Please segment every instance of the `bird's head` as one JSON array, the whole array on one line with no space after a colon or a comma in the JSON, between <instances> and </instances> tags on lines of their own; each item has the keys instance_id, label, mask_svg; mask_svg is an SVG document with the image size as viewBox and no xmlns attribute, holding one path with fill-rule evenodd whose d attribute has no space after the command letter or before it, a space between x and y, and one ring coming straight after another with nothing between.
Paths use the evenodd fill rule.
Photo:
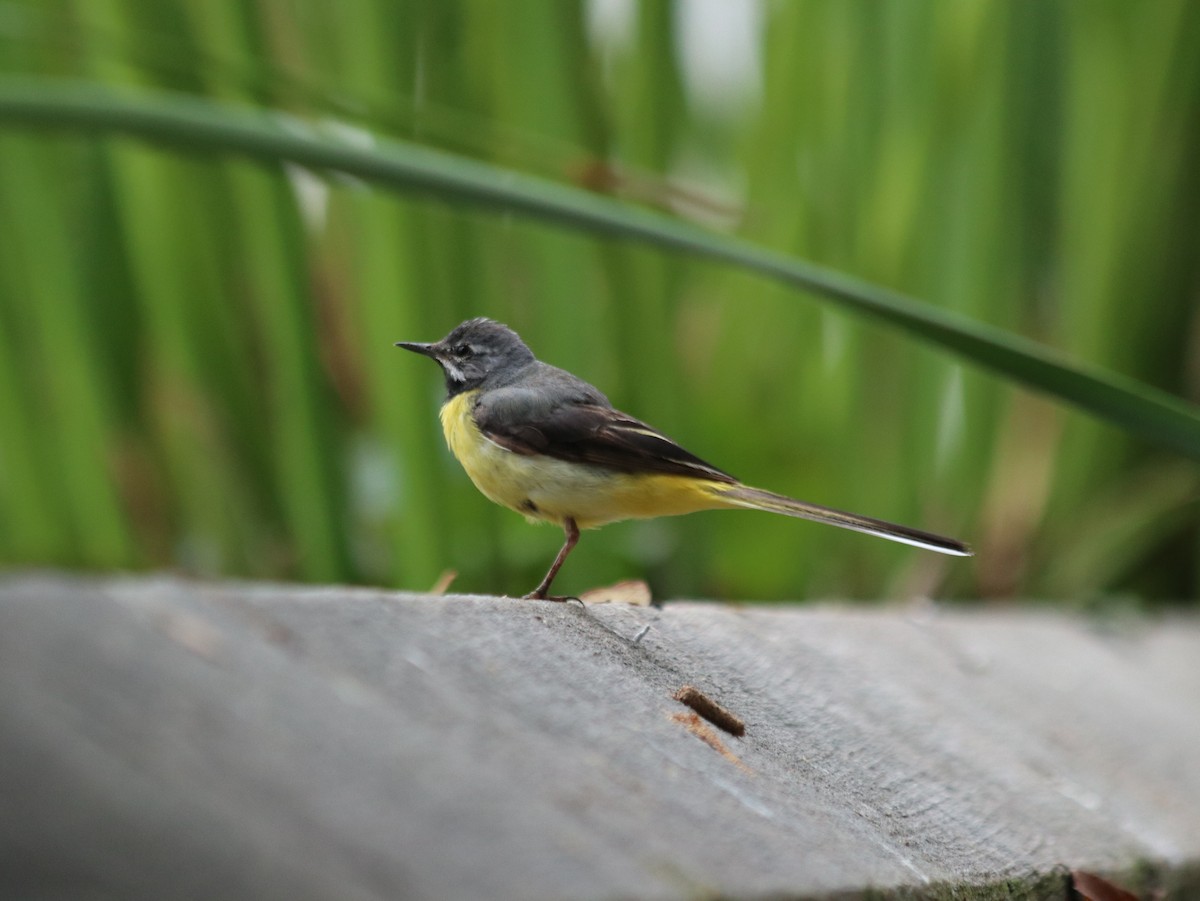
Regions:
<instances>
[{"instance_id":1,"label":"bird's head","mask_svg":"<svg viewBox=\"0 0 1200 901\"><path fill-rule=\"evenodd\" d=\"M488 384L502 384L506 378L534 361L534 355L513 330L502 324L486 318L476 318L461 323L440 341L433 343L396 342L396 346L430 357L441 366L450 396Z\"/></svg>"}]
</instances>

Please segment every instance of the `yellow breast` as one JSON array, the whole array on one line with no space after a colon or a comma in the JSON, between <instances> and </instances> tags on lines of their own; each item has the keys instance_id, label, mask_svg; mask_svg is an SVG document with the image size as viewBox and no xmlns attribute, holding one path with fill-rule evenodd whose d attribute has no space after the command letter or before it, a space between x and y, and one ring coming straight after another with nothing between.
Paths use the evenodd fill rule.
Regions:
<instances>
[{"instance_id":1,"label":"yellow breast","mask_svg":"<svg viewBox=\"0 0 1200 901\"><path fill-rule=\"evenodd\" d=\"M471 414L477 391L455 395L443 405L440 416L447 444L478 489L493 501L525 515L528 519L560 523L570 516L580 528L591 528L618 520L679 514L729 506L708 489L710 482L676 475L619 473L602 467L566 461L542 455L521 455L508 450L484 437Z\"/></svg>"},{"instance_id":2,"label":"yellow breast","mask_svg":"<svg viewBox=\"0 0 1200 901\"><path fill-rule=\"evenodd\" d=\"M461 464L477 488L492 501L528 515L533 515L535 511L529 509L527 462L530 458L521 457L487 439L479 429L472 414L475 399L478 394L477 390L458 394L448 400L441 409L440 416L446 441L451 451Z\"/></svg>"}]
</instances>

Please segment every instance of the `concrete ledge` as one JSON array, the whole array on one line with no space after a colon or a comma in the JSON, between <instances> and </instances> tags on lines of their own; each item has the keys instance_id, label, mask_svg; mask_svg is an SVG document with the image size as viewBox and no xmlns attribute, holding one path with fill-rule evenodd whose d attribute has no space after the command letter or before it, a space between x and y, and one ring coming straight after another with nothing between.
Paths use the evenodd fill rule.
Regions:
<instances>
[{"instance_id":1,"label":"concrete ledge","mask_svg":"<svg viewBox=\"0 0 1200 901\"><path fill-rule=\"evenodd\" d=\"M1200 893L1200 623L1194 619L1104 624L1040 612L753 608L674 603L663 610L398 594L360 589L198 584L166 579L90 581L39 575L0 581L0 897L29 898L802 898L878 892L906 896L1068 897L1071 869L1101 874L1136 892ZM686 684L745 724L741 738L723 730L720 717L672 698Z\"/></svg>"}]
</instances>

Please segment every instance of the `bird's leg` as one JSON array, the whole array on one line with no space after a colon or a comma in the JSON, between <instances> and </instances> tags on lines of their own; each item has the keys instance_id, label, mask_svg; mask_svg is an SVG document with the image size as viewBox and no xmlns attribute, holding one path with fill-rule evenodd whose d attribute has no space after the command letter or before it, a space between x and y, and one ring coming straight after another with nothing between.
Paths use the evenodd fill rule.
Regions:
<instances>
[{"instance_id":1,"label":"bird's leg","mask_svg":"<svg viewBox=\"0 0 1200 901\"><path fill-rule=\"evenodd\" d=\"M529 599L536 599L560 601L566 600L566 596L551 596L547 594L552 582L566 558L577 542L581 535L574 519L567 516L562 523L566 537L563 545L547 573L537 588L524 598Z\"/></svg>"}]
</instances>

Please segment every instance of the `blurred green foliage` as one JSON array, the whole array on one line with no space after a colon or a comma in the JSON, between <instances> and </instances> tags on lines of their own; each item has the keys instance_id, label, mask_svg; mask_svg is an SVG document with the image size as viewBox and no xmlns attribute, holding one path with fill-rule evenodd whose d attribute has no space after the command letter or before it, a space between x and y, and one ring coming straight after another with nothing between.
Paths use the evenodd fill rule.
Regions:
<instances>
[{"instance_id":1,"label":"blurred green foliage","mask_svg":"<svg viewBox=\"0 0 1200 901\"><path fill-rule=\"evenodd\" d=\"M524 592L537 580L561 539L482 499L443 448L435 415L442 389L435 367L391 348L393 340L435 340L466 316L489 315L515 327L541 357L594 381L620 407L659 426L702 456L752 483L826 504L952 534L976 545L976 560L959 562L823 527L747 512L615 525L586 536L561 577L562 589L646 576L659 594L741 598L983 596L1196 598L1197 465L999 382L889 329L854 319L780 286L708 263L237 159L152 148L127 140L0 130L0 562L88 567L175 567L202 574L363 581L424 589L451 567L462 590ZM1029 336L1186 398L1200 397L1196 299L1200 282L1200 7L1189 0L1071 2L806 0L724 3L396 0L10 0L0 5L0 75L66 75L129 90L168 89L302 117L363 143L392 134L672 211Z\"/></svg>"}]
</instances>

